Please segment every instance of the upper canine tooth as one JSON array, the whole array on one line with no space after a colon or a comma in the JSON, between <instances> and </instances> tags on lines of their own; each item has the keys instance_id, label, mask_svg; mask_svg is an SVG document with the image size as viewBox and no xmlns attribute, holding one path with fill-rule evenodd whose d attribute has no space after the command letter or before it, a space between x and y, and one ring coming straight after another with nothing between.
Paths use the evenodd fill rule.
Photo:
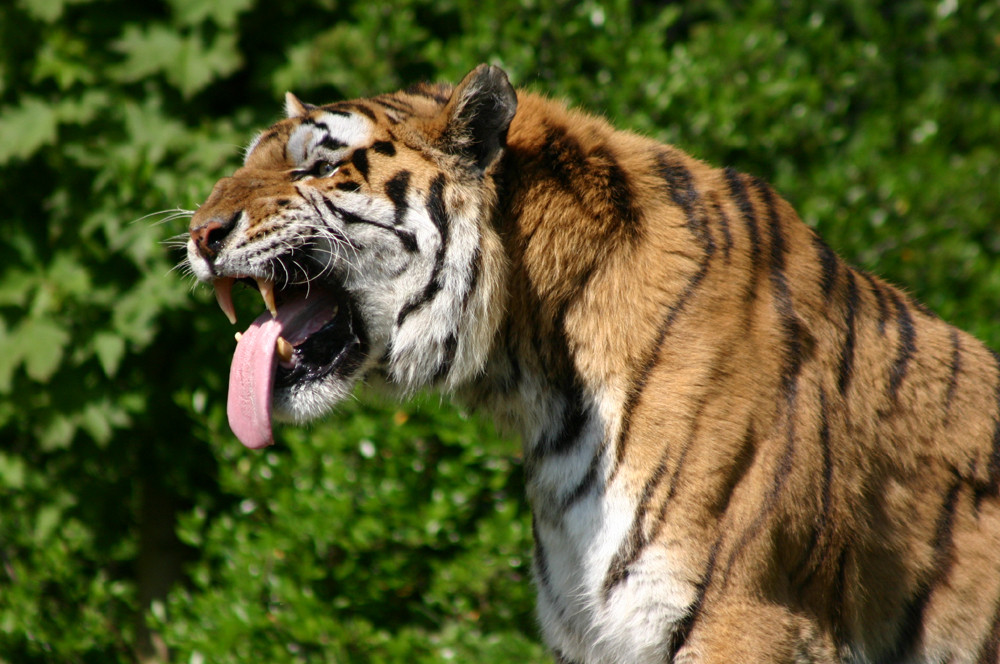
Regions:
<instances>
[{"instance_id":1,"label":"upper canine tooth","mask_svg":"<svg viewBox=\"0 0 1000 664\"><path fill-rule=\"evenodd\" d=\"M233 284L235 279L230 277L216 278L213 283L216 300L229 321L233 324L237 323L237 318L231 294Z\"/></svg>"},{"instance_id":2,"label":"upper canine tooth","mask_svg":"<svg viewBox=\"0 0 1000 664\"><path fill-rule=\"evenodd\" d=\"M277 317L277 310L274 295L274 282L270 280L264 279L258 277L256 280L259 290L263 298L266 307L273 317Z\"/></svg>"}]
</instances>

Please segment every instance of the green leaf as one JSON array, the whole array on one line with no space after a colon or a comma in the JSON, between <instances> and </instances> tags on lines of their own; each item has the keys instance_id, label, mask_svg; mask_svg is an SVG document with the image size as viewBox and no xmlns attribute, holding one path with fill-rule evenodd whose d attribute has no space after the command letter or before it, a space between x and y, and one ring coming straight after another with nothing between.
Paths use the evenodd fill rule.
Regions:
<instances>
[{"instance_id":1,"label":"green leaf","mask_svg":"<svg viewBox=\"0 0 1000 664\"><path fill-rule=\"evenodd\" d=\"M0 452L0 486L4 487L11 490L19 490L23 488L25 483L25 476L26 464L23 459L17 456L13 456Z\"/></svg>"},{"instance_id":2,"label":"green leaf","mask_svg":"<svg viewBox=\"0 0 1000 664\"><path fill-rule=\"evenodd\" d=\"M95 335L92 343L96 355L107 377L113 377L117 371L125 351L125 341L119 336L111 332L100 332Z\"/></svg>"},{"instance_id":3,"label":"green leaf","mask_svg":"<svg viewBox=\"0 0 1000 664\"><path fill-rule=\"evenodd\" d=\"M19 105L0 110L0 166L14 159L25 159L31 156L41 147L55 142L57 135L57 115L52 106L35 97L23 97Z\"/></svg>"},{"instance_id":4,"label":"green leaf","mask_svg":"<svg viewBox=\"0 0 1000 664\"><path fill-rule=\"evenodd\" d=\"M175 19L180 25L194 25L209 19L217 25L224 28L230 29L234 28L239 15L249 9L254 4L256 0L215 0L208 2L201 0L167 0L173 10Z\"/></svg>"},{"instance_id":5,"label":"green leaf","mask_svg":"<svg viewBox=\"0 0 1000 664\"><path fill-rule=\"evenodd\" d=\"M30 378L38 382L44 382L51 378L61 363L65 348L71 336L65 329L51 320L36 318L27 318L11 333L10 350L12 355L21 357L26 372Z\"/></svg>"},{"instance_id":6,"label":"green leaf","mask_svg":"<svg viewBox=\"0 0 1000 664\"><path fill-rule=\"evenodd\" d=\"M237 49L237 35L232 32L220 32L208 45L200 31L194 31L188 34L179 33L162 24L155 24L146 28L130 25L125 30L122 37L112 44L112 48L125 56L125 61L114 70L115 77L125 82L138 81L160 73L186 97L190 97L218 78L230 74L240 66L242 60Z\"/></svg>"}]
</instances>

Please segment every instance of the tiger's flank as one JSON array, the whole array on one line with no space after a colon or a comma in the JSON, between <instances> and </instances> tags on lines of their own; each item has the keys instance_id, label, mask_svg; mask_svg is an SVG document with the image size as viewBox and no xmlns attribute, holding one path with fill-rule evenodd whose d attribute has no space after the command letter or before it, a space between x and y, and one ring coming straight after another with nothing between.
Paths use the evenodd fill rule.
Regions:
<instances>
[{"instance_id":1,"label":"tiger's flank","mask_svg":"<svg viewBox=\"0 0 1000 664\"><path fill-rule=\"evenodd\" d=\"M842 261L768 184L748 174L711 167L674 148L612 127L607 122L532 93L514 91L504 71L484 64L456 85L418 85L400 92L315 107L288 95L286 118L255 137L240 170L221 180L191 220L187 260L198 279L213 286L225 315L236 320L230 291L237 280L260 290L263 313L240 334L230 371L228 413L235 436L252 449L273 443L272 421L306 422L327 413L361 381L401 396L426 388L442 390L521 434L535 539L534 574L542 633L559 663L768 662L997 662L1000 638L1000 359L979 341L945 323L897 288Z\"/></svg>"}]
</instances>

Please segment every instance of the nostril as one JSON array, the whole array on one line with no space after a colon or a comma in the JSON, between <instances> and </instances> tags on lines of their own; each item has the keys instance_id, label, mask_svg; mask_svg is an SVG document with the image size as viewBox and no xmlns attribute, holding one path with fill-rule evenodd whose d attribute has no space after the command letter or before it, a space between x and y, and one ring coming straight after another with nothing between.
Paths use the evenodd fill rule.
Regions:
<instances>
[{"instance_id":1,"label":"nostril","mask_svg":"<svg viewBox=\"0 0 1000 664\"><path fill-rule=\"evenodd\" d=\"M220 251L226 239L234 228L241 213L237 212L228 219L221 219L217 217L191 230L191 236L194 241L199 253L206 258L214 258Z\"/></svg>"}]
</instances>

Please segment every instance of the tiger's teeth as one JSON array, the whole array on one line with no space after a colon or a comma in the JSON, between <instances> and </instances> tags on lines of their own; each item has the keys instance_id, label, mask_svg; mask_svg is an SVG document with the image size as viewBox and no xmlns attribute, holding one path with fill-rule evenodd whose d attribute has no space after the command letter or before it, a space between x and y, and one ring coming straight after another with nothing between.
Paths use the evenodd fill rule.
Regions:
<instances>
[{"instance_id":1,"label":"tiger's teeth","mask_svg":"<svg viewBox=\"0 0 1000 664\"><path fill-rule=\"evenodd\" d=\"M273 317L277 317L277 310L274 295L274 281L263 279L258 277L256 280L259 290L263 298L266 307Z\"/></svg>"},{"instance_id":2,"label":"tiger's teeth","mask_svg":"<svg viewBox=\"0 0 1000 664\"><path fill-rule=\"evenodd\" d=\"M242 336L243 336L241 332L237 331L234 336L237 343L239 342Z\"/></svg>"},{"instance_id":3,"label":"tiger's teeth","mask_svg":"<svg viewBox=\"0 0 1000 664\"><path fill-rule=\"evenodd\" d=\"M237 323L237 318L231 294L233 284L236 279L228 277L214 279L213 283L216 300L229 321L233 324Z\"/></svg>"},{"instance_id":4,"label":"tiger's teeth","mask_svg":"<svg viewBox=\"0 0 1000 664\"><path fill-rule=\"evenodd\" d=\"M282 337L277 337L276 345L277 353L280 359L286 362L290 362L292 358L293 348L289 342Z\"/></svg>"}]
</instances>

